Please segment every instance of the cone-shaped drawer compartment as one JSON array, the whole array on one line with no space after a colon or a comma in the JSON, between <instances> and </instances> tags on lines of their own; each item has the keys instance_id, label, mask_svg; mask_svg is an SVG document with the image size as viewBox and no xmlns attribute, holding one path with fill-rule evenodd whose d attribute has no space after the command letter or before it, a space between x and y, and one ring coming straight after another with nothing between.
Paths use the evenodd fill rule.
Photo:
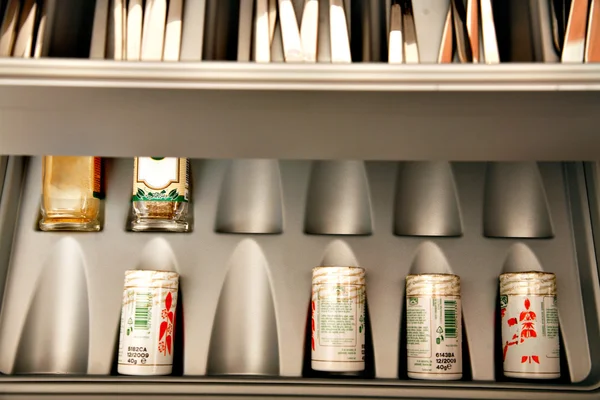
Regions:
<instances>
[{"instance_id":1,"label":"cone-shaped drawer compartment","mask_svg":"<svg viewBox=\"0 0 600 400\"><path fill-rule=\"evenodd\" d=\"M0 202L0 282L3 290L0 317L0 391L36 393L155 394L210 394L345 397L460 397L521 398L527 393L546 398L564 398L575 392L586 393L600 385L600 290L594 246L588 198L592 198L582 163L496 163L330 161L230 160L191 160L193 230L188 233L132 233L128 228L133 168L133 159L106 159L106 198L103 204L103 229L97 233L45 232L37 230L41 191L41 158L12 157L0 164L4 173ZM498 274L531 270L553 272L557 275L561 355L561 378L553 381L516 381L503 377L497 316L499 309ZM366 268L367 311L366 368L364 375L326 378L310 369L310 307L312 267L323 265L352 265ZM148 379L116 374L116 362L124 270L135 269L173 270L180 274L173 375ZM455 273L462 279L463 380L452 382L419 381L407 379L405 276L411 273Z\"/></svg>"}]
</instances>

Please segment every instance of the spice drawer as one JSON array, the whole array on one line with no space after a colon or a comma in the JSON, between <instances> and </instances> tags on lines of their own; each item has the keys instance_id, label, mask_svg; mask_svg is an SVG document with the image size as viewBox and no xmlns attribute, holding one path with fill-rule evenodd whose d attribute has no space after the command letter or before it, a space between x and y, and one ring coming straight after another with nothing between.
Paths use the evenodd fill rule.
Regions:
<instances>
[{"instance_id":1,"label":"spice drawer","mask_svg":"<svg viewBox=\"0 0 600 400\"><path fill-rule=\"evenodd\" d=\"M107 196L103 206L103 231L95 233L38 232L41 158L9 157L0 206L0 225L3 249L0 267L5 283L0 321L0 371L0 390L8 394L182 395L279 396L357 397L570 398L598 396L599 374L600 291L592 231L596 227L595 173L593 167L578 163L485 163L237 160L192 160L193 232L178 234L136 233L128 231L133 165L132 159L107 159ZM561 338L562 377L558 381L517 382L502 377L498 280L499 273L540 270L557 274ZM322 378L310 371L306 336L312 267L322 264L359 265L367 270L367 370L364 376L345 379ZM180 314L176 328L174 376L147 378L117 376L115 365L124 270L137 268L174 270L180 273ZM425 382L406 378L404 279L408 273L451 272L461 276L465 379L455 382ZM57 377L43 374L55 371L68 373Z\"/></svg>"}]
</instances>

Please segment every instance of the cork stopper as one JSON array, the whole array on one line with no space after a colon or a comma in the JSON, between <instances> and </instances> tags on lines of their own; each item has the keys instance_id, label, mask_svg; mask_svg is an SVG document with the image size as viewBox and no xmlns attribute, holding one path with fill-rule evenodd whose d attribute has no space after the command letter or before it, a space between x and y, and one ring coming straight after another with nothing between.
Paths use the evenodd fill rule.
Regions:
<instances>
[{"instance_id":1,"label":"cork stopper","mask_svg":"<svg viewBox=\"0 0 600 400\"><path fill-rule=\"evenodd\" d=\"M500 285L500 295L545 295L552 296L556 295L556 277L554 273L534 271L525 272L505 273L500 275L499 279Z\"/></svg>"},{"instance_id":2,"label":"cork stopper","mask_svg":"<svg viewBox=\"0 0 600 400\"><path fill-rule=\"evenodd\" d=\"M406 296L455 296L460 297L460 277L453 274L411 274L406 277Z\"/></svg>"}]
</instances>

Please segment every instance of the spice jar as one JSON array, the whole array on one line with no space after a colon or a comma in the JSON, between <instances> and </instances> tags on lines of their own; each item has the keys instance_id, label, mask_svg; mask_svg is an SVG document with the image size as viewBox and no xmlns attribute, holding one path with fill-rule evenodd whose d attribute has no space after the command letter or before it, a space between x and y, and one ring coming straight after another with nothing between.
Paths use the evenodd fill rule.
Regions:
<instances>
[{"instance_id":1,"label":"spice jar","mask_svg":"<svg viewBox=\"0 0 600 400\"><path fill-rule=\"evenodd\" d=\"M407 357L407 370L409 378L433 380L456 380L462 378L462 341L460 279L457 275L449 274L418 274L406 276Z\"/></svg>"},{"instance_id":2,"label":"spice jar","mask_svg":"<svg viewBox=\"0 0 600 400\"><path fill-rule=\"evenodd\" d=\"M551 379L560 377L559 324L556 291L556 276L552 273L530 271L532 272L507 273L500 275L500 301L503 363L504 375L508 377L532 379Z\"/></svg>"},{"instance_id":3,"label":"spice jar","mask_svg":"<svg viewBox=\"0 0 600 400\"><path fill-rule=\"evenodd\" d=\"M119 347L118 370L119 374L134 375L171 375L173 362L175 317L176 313L179 275L175 272L142 270L131 270L125 272L125 281L122 306Z\"/></svg>"},{"instance_id":4,"label":"spice jar","mask_svg":"<svg viewBox=\"0 0 600 400\"><path fill-rule=\"evenodd\" d=\"M191 229L188 214L188 206L190 199L189 188L190 166L188 158L158 157L137 157L134 162L133 193L132 197L133 207L133 219L131 225L133 231L162 231L185 232Z\"/></svg>"},{"instance_id":5,"label":"spice jar","mask_svg":"<svg viewBox=\"0 0 600 400\"><path fill-rule=\"evenodd\" d=\"M311 311L312 309L311 330L311 366L313 370L331 372L359 372L365 369L366 294L365 285L365 269L358 267L317 267L313 269Z\"/></svg>"},{"instance_id":6,"label":"spice jar","mask_svg":"<svg viewBox=\"0 0 600 400\"><path fill-rule=\"evenodd\" d=\"M104 197L101 182L101 157L65 156L44 156L42 163L42 193L41 211L42 217L39 223L40 229L44 231L69 230L74 231L99 231L101 227L99 219L100 211L100 199Z\"/></svg>"}]
</instances>

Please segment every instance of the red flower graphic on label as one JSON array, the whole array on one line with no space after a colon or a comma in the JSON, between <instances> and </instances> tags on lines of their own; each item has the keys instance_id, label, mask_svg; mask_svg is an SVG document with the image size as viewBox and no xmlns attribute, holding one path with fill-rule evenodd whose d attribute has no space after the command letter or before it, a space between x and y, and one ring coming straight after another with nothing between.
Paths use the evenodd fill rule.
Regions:
<instances>
[{"instance_id":1,"label":"red flower graphic on label","mask_svg":"<svg viewBox=\"0 0 600 400\"><path fill-rule=\"evenodd\" d=\"M520 323L520 333L517 329L517 333L512 335L512 341L506 341L504 346L503 357L505 361L509 347L523 343L527 340L537 338L537 332L535 328L535 324L537 321L537 316L535 312L531 310L531 301L526 297L523 303L525 310L520 312L518 322L516 318L512 317L507 320L508 326L512 328ZM527 356L526 355L521 357L521 363L535 363L540 364L539 356L535 355Z\"/></svg>"},{"instance_id":2,"label":"red flower graphic on label","mask_svg":"<svg viewBox=\"0 0 600 400\"><path fill-rule=\"evenodd\" d=\"M169 292L166 297L165 302L165 306L166 310L170 310L172 305L172 296L170 292Z\"/></svg>"},{"instance_id":3,"label":"red flower graphic on label","mask_svg":"<svg viewBox=\"0 0 600 400\"><path fill-rule=\"evenodd\" d=\"M163 321L160 325L159 341L160 339L161 341L167 329L167 325L168 325L166 321Z\"/></svg>"},{"instance_id":4,"label":"red flower graphic on label","mask_svg":"<svg viewBox=\"0 0 600 400\"><path fill-rule=\"evenodd\" d=\"M161 311L161 316L163 320L160 325L158 350L165 355L172 353L172 337L174 329L174 315L171 309L173 300L172 295L169 291L166 296L165 301L165 308Z\"/></svg>"},{"instance_id":5,"label":"red flower graphic on label","mask_svg":"<svg viewBox=\"0 0 600 400\"><path fill-rule=\"evenodd\" d=\"M539 357L535 355L531 355L533 356L522 356L521 363L524 363L529 362L531 365L531 363L535 363L540 364Z\"/></svg>"}]
</instances>

